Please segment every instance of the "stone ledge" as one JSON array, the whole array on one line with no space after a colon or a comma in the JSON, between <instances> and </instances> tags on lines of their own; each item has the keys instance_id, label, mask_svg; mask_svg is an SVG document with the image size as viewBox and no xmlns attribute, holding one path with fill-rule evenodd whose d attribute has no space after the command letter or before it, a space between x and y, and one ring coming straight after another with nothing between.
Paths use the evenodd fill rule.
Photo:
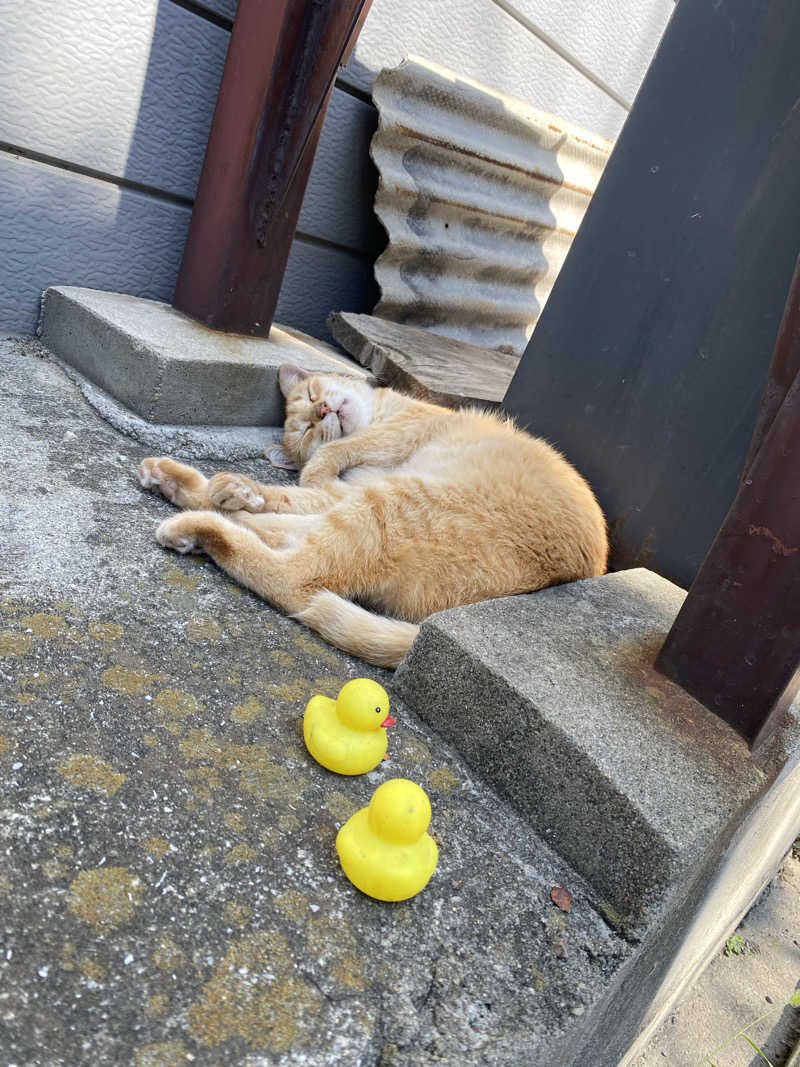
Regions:
<instances>
[{"instance_id":1,"label":"stone ledge","mask_svg":"<svg viewBox=\"0 0 800 1067\"><path fill-rule=\"evenodd\" d=\"M110 292L67 286L46 289L38 333L44 345L135 414L155 425L278 426L283 423L283 403L277 381L277 370L281 363L294 362L305 369L335 371L366 377L364 369L329 345L286 327L274 326L268 339L217 332L161 302Z\"/></svg>"},{"instance_id":2,"label":"stone ledge","mask_svg":"<svg viewBox=\"0 0 800 1067\"><path fill-rule=\"evenodd\" d=\"M428 620L395 678L395 689L414 710L460 751L470 765L528 820L532 827L594 887L610 921L631 936L640 937L713 842L766 783L765 775L752 763L746 744L725 724L650 666L680 605L684 591L649 571L636 569L512 598L503 598L445 612Z\"/></svg>"}]
</instances>

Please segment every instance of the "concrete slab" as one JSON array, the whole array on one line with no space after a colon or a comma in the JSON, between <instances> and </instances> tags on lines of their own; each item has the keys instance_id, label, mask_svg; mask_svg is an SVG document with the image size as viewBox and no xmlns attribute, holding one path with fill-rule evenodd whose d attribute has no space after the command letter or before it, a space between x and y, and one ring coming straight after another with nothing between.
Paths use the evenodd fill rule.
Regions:
<instances>
[{"instance_id":1,"label":"concrete slab","mask_svg":"<svg viewBox=\"0 0 800 1067\"><path fill-rule=\"evenodd\" d=\"M758 796L747 812L718 835L709 851L675 888L672 899L609 994L605 1010L596 1016L607 1020L616 1014L617 1024L583 1038L577 1053L577 1064L600 1038L611 1057L615 1052L618 1067L628 1067L681 996L693 985L779 868L800 829L800 762L788 761L763 795ZM771 943L770 953L777 952L777 944Z\"/></svg>"},{"instance_id":2,"label":"concrete slab","mask_svg":"<svg viewBox=\"0 0 800 1067\"><path fill-rule=\"evenodd\" d=\"M0 816L0 1046L7 1064L168 1066L172 1064L275 1066L488 1067L565 1064L634 949L607 926L586 883L470 772L462 759L392 695L391 759L368 778L345 779L322 770L306 754L299 729L304 703L315 690L334 694L344 680L367 673L387 683L389 676L335 650L236 586L206 559L176 556L159 548L152 533L170 506L138 487L134 471L147 449L109 428L34 341L0 343L0 772L4 784ZM441 863L427 890L409 902L384 906L357 893L338 867L334 845L337 828L387 776L417 780L431 796ZM574 897L569 914L553 906L552 887L566 886ZM290 477L246 460L243 471L279 481Z\"/></svg>"},{"instance_id":3,"label":"concrete slab","mask_svg":"<svg viewBox=\"0 0 800 1067\"><path fill-rule=\"evenodd\" d=\"M148 448L151 454L168 455L196 462L207 459L220 459L229 464L238 460L258 457L263 459L270 447L283 439L283 427L245 426L172 425L154 424L136 415L72 366L48 350L43 350L47 357L57 364L78 387L85 398L111 426Z\"/></svg>"},{"instance_id":4,"label":"concrete slab","mask_svg":"<svg viewBox=\"0 0 800 1067\"><path fill-rule=\"evenodd\" d=\"M676 888L684 884L708 849L767 782L740 738L723 722L653 670L651 665L685 594L677 586L641 568L551 589L527 596L499 599L446 612L429 619L395 678L395 688L418 714L461 752L469 764L595 887L611 921L629 936L638 936L657 920Z\"/></svg>"},{"instance_id":5,"label":"concrete slab","mask_svg":"<svg viewBox=\"0 0 800 1067\"><path fill-rule=\"evenodd\" d=\"M151 423L230 426L280 426L283 418L282 401L277 382L277 369L282 362L292 362L311 370L335 370L365 378L365 370L333 347L294 330L275 325L268 340L224 333L209 328L161 302L115 293L67 286L47 288L43 300L39 334L44 344L135 414Z\"/></svg>"},{"instance_id":6,"label":"concrete slab","mask_svg":"<svg viewBox=\"0 0 800 1067\"><path fill-rule=\"evenodd\" d=\"M570 1050L573 1063L629 1067L668 1012L700 974L773 875L800 829L800 762L797 757L797 715L791 715L780 744L767 754L763 772L728 727L652 671L650 665L679 605L682 592L649 572L635 570L503 602L495 601L436 616L426 622L409 656L395 675L395 686L410 706L457 748L466 761L589 879L608 918L637 943L636 951L610 982L605 1000Z\"/></svg>"}]
</instances>

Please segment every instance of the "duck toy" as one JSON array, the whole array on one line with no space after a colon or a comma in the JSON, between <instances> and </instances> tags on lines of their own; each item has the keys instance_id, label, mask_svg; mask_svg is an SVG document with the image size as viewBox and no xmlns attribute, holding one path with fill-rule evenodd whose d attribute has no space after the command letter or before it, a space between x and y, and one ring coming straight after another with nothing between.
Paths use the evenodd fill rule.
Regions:
<instances>
[{"instance_id":1,"label":"duck toy","mask_svg":"<svg viewBox=\"0 0 800 1067\"><path fill-rule=\"evenodd\" d=\"M343 686L335 700L322 695L315 695L308 703L305 711L303 727L304 739L309 752L323 767L342 775L357 775L370 771L382 761L388 746L387 728L395 725L395 720L389 714L389 698L384 688L370 679L361 678L350 681Z\"/></svg>"},{"instance_id":2,"label":"duck toy","mask_svg":"<svg viewBox=\"0 0 800 1067\"><path fill-rule=\"evenodd\" d=\"M375 790L368 806L355 813L342 827L337 835L336 846L342 868L349 879L359 890L373 898L389 902L405 900L417 894L427 885L438 864L438 847L427 831L431 817L431 805L423 789L409 779L395 778L384 783Z\"/></svg>"}]
</instances>

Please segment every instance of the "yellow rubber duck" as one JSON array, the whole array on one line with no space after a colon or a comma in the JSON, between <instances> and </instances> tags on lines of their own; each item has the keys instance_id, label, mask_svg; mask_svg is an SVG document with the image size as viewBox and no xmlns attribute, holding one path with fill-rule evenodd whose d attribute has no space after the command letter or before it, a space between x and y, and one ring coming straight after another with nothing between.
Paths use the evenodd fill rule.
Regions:
<instances>
[{"instance_id":1,"label":"yellow rubber duck","mask_svg":"<svg viewBox=\"0 0 800 1067\"><path fill-rule=\"evenodd\" d=\"M320 695L313 696L307 705L304 717L304 739L309 752L321 765L340 774L353 775L365 773L378 765L385 755L388 744L387 728L395 725L395 721L389 714L389 698L384 688L370 679L361 678L350 681L343 686L336 700Z\"/></svg>"},{"instance_id":2,"label":"yellow rubber duck","mask_svg":"<svg viewBox=\"0 0 800 1067\"><path fill-rule=\"evenodd\" d=\"M424 888L433 874L438 862L438 848L431 836L426 833L431 817L431 805L425 792L415 782L395 777L376 788L368 806L355 813L342 827L337 836L336 845L343 870L352 883L365 894L383 901L400 901L414 896Z\"/></svg>"}]
</instances>

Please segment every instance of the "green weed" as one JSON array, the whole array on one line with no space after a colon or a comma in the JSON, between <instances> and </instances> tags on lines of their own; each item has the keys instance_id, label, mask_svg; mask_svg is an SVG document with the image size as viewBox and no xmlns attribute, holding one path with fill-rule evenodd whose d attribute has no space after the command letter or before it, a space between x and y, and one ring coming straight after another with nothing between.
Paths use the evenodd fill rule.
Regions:
<instances>
[{"instance_id":1,"label":"green weed","mask_svg":"<svg viewBox=\"0 0 800 1067\"><path fill-rule=\"evenodd\" d=\"M729 957L744 954L746 949L745 943L742 937L737 934L733 934L726 942L724 949L724 956Z\"/></svg>"},{"instance_id":2,"label":"green weed","mask_svg":"<svg viewBox=\"0 0 800 1067\"><path fill-rule=\"evenodd\" d=\"M705 1056L698 1063L695 1067L716 1067L714 1059L718 1054L740 1038L746 1041L758 1054L768 1067L775 1067L763 1051L749 1035L748 1031L768 1017L776 1015L782 1012L786 1006L800 1007L800 990L796 990L786 1004L774 1006L766 1012L751 1021L721 1045Z\"/></svg>"}]
</instances>

